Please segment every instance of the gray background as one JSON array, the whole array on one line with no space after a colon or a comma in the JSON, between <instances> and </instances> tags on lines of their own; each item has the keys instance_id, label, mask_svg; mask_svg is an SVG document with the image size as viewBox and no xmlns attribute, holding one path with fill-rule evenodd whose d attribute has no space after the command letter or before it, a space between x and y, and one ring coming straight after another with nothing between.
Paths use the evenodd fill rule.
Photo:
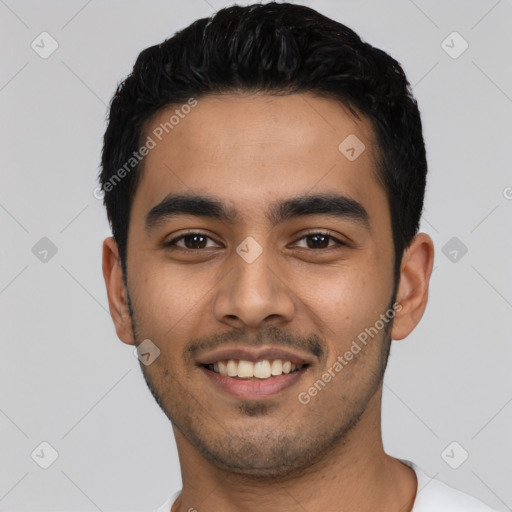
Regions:
<instances>
[{"instance_id":1,"label":"gray background","mask_svg":"<svg viewBox=\"0 0 512 512\"><path fill-rule=\"evenodd\" d=\"M119 1L17 2L0 0L0 30L3 52L0 70L1 146L0 226L2 231L0 278L1 335L0 380L0 511L141 511L155 508L182 485L171 425L148 392L132 348L118 341L109 315L101 268L101 242L110 233L101 202L94 197L107 106L118 82L129 72L140 50L165 39L197 18L230 4L222 0L152 1ZM417 462L427 473L476 496L503 512L512 508L512 388L510 379L512 310L512 200L511 145L512 95L511 51L512 5L511 0L447 1L394 0L389 2L316 0L304 3L354 28L365 40L391 53L404 67L422 111L430 171L422 230L432 235L437 249L429 305L421 324L408 339L393 344L385 385L383 424L385 447L393 455ZM46 60L30 47L33 40L48 51L51 40L40 41L44 30L60 45ZM47 441L59 454L48 470L39 466L51 453L41 442ZM464 42L450 33L457 31L470 47L460 55ZM58 248L53 254L43 236Z\"/></svg>"}]
</instances>

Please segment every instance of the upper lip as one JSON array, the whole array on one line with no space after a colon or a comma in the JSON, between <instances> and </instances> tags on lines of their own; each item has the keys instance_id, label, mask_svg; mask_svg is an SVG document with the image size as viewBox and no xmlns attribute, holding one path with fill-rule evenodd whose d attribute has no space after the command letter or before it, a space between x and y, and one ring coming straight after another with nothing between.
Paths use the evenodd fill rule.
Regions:
<instances>
[{"instance_id":1,"label":"upper lip","mask_svg":"<svg viewBox=\"0 0 512 512\"><path fill-rule=\"evenodd\" d=\"M289 361L293 364L299 365L312 364L311 358L281 347L262 347L258 348L240 347L234 347L232 348L225 348L206 353L197 359L197 364L202 365L212 364L229 359L251 361L253 362L263 360L274 360L279 359L285 361Z\"/></svg>"}]
</instances>

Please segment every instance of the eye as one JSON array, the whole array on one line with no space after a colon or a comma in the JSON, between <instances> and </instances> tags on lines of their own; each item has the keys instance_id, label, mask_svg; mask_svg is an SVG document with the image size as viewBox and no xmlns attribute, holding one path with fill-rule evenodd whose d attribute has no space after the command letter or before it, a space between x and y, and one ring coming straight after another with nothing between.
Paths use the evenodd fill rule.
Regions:
<instances>
[{"instance_id":1,"label":"eye","mask_svg":"<svg viewBox=\"0 0 512 512\"><path fill-rule=\"evenodd\" d=\"M200 232L190 232L174 238L165 244L166 248L174 246L187 250L196 250L205 249L218 246L212 238ZM337 246L346 246L347 244L332 236L330 232L311 232L299 239L296 243L303 242L306 244L299 248L313 249L326 249Z\"/></svg>"},{"instance_id":2,"label":"eye","mask_svg":"<svg viewBox=\"0 0 512 512\"><path fill-rule=\"evenodd\" d=\"M328 232L312 232L300 238L297 242L305 241L306 247L302 247L300 248L315 249L326 249L337 245L340 246L346 246L347 244L341 241L334 237ZM335 242L331 245L330 242Z\"/></svg>"},{"instance_id":3,"label":"eye","mask_svg":"<svg viewBox=\"0 0 512 512\"><path fill-rule=\"evenodd\" d=\"M166 247L175 246L179 247L183 249L194 250L202 249L212 247L212 245L208 245L208 241L213 241L213 239L206 235L202 233L198 232L190 232L179 236L164 244ZM213 245L214 248L217 245Z\"/></svg>"}]
</instances>

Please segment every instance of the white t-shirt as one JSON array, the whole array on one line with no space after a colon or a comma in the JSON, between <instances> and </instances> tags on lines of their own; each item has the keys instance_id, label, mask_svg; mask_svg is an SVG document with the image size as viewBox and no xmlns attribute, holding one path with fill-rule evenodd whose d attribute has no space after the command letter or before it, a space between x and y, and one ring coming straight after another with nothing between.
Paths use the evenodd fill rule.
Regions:
<instances>
[{"instance_id":1,"label":"white t-shirt","mask_svg":"<svg viewBox=\"0 0 512 512\"><path fill-rule=\"evenodd\" d=\"M440 481L427 476L417 465L407 460L399 459L404 463L413 469L416 473L418 484L416 497L413 508L411 512L498 512L491 508L475 498L467 494L455 489ZM159 507L152 512L170 512L171 508L181 491L176 492Z\"/></svg>"}]
</instances>

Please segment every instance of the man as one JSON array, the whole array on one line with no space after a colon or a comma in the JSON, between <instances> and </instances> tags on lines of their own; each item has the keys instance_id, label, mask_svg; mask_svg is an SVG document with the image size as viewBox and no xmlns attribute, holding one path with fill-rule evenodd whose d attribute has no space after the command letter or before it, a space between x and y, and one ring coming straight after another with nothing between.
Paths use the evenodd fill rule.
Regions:
<instances>
[{"instance_id":1,"label":"man","mask_svg":"<svg viewBox=\"0 0 512 512\"><path fill-rule=\"evenodd\" d=\"M137 347L144 377L157 402L173 424L184 485L158 511L376 511L385 512L490 511L482 502L427 477L414 463L389 457L383 450L380 427L382 383L392 339L404 339L420 321L426 305L434 252L432 240L418 229L423 203L427 168L420 116L401 66L387 54L361 41L352 30L304 6L273 3L223 9L210 19L200 19L161 44L142 51L130 76L120 85L114 97L104 143L100 181L114 236L103 243L103 269L111 312L119 339Z\"/></svg>"}]
</instances>

